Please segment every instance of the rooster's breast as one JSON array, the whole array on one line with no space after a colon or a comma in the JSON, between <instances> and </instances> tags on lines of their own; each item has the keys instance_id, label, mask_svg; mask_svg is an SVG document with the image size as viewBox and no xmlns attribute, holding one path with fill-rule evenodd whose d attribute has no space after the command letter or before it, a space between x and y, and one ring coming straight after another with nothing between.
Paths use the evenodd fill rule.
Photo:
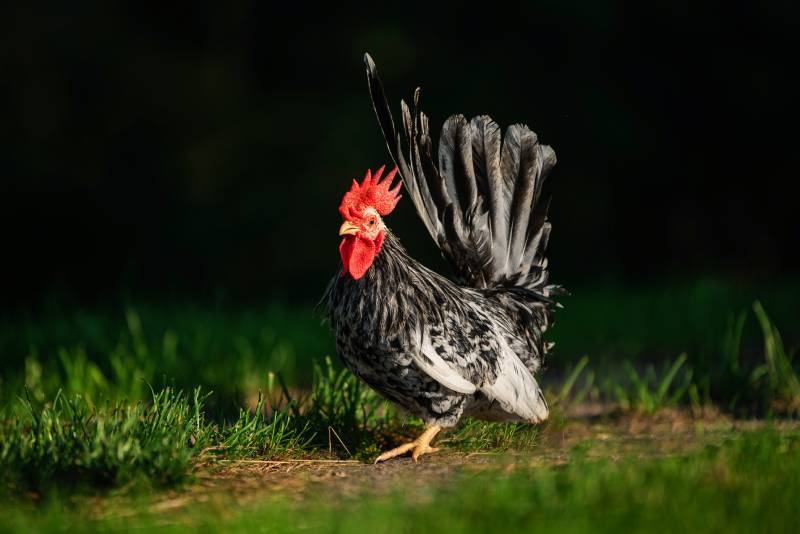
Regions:
<instances>
[{"instance_id":1,"label":"rooster's breast","mask_svg":"<svg viewBox=\"0 0 800 534\"><path fill-rule=\"evenodd\" d=\"M417 350L419 334L416 321L409 317L394 316L381 306L387 306L387 300L376 297L368 288L369 280L362 279L357 281L347 278L339 277L333 284L329 300L329 317L339 356L346 367L380 395L430 424L438 424L444 427L454 426L458 421L470 396L450 390L419 369L413 361L413 353Z\"/></svg>"}]
</instances>

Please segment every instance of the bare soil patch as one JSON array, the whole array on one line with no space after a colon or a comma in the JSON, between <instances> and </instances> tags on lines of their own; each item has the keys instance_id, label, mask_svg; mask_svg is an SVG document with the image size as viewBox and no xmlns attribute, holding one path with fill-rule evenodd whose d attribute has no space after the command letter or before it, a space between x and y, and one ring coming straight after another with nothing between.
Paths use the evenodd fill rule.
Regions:
<instances>
[{"instance_id":1,"label":"bare soil patch","mask_svg":"<svg viewBox=\"0 0 800 534\"><path fill-rule=\"evenodd\" d=\"M326 458L275 460L239 460L200 469L196 481L184 488L154 495L147 507L153 513L170 512L171 520L191 522L189 504L205 503L225 514L232 504L240 505L272 498L299 502L311 498L333 502L346 497L357 497L364 494L383 495L397 491L423 497L431 488L445 484L455 476L467 476L491 469L506 473L522 469L535 469L568 463L571 454L579 453L597 459L649 458L690 453L735 437L738 431L757 429L767 423L757 420L733 420L713 411L697 414L676 410L665 410L653 415L623 414L605 411L595 416L587 406L586 414L554 419L544 426L535 447L530 450L462 453L445 448L437 453L423 456L417 463L403 457L375 465L361 461ZM128 507L110 505L106 497L102 509L95 508L95 517L115 515ZM787 421L781 425L798 425Z\"/></svg>"}]
</instances>

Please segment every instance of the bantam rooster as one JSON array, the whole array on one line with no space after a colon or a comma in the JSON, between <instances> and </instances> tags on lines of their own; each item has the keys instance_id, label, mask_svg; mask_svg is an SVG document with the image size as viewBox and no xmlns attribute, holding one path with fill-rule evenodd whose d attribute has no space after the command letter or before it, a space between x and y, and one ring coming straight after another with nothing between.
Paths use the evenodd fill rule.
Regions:
<instances>
[{"instance_id":1,"label":"bantam rooster","mask_svg":"<svg viewBox=\"0 0 800 534\"><path fill-rule=\"evenodd\" d=\"M427 427L417 439L380 455L375 463L412 451L412 459L436 450L429 444L440 430L454 426L464 414L487 420L538 423L548 418L548 407L535 376L550 345L542 339L556 306L552 297L563 292L560 286L548 285L547 261L544 256L550 230L546 202L539 202L542 183L556 161L554 150L538 142L536 134L523 125L509 126L502 141L499 127L486 115L467 120L459 114L446 119L439 141L438 163L434 160L427 116L418 110L419 88L415 91L413 111L401 101L404 139L398 134L374 63L367 53L365 61L372 103L396 168L383 177L383 167L351 186L338 209L344 220L340 228L342 269L332 281L327 294L328 316L343 363L375 391L424 421ZM400 184L390 186L398 170L405 188L425 226L456 273L458 284L436 273L411 258L384 221L400 200Z\"/></svg>"}]
</instances>

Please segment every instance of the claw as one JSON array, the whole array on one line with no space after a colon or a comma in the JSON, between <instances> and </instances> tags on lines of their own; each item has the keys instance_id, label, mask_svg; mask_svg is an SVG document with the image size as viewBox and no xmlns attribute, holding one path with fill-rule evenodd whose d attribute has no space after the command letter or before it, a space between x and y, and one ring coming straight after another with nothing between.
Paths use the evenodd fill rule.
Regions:
<instances>
[{"instance_id":1,"label":"claw","mask_svg":"<svg viewBox=\"0 0 800 534\"><path fill-rule=\"evenodd\" d=\"M428 446L424 448L419 447L415 448L412 453L412 461L416 462L420 456L424 454L428 454L437 452L440 449Z\"/></svg>"},{"instance_id":2,"label":"claw","mask_svg":"<svg viewBox=\"0 0 800 534\"><path fill-rule=\"evenodd\" d=\"M401 455L406 453L412 451L411 459L415 462L424 454L437 452L439 449L430 446L430 442L441 429L439 425L433 425L425 430L418 438L411 442L402 445L383 453L376 458L374 462L375 464Z\"/></svg>"}]
</instances>

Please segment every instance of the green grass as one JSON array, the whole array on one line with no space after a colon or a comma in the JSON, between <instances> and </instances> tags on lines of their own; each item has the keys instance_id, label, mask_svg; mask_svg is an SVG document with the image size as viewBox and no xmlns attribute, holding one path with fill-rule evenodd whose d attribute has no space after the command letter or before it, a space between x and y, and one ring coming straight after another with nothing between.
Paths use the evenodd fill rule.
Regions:
<instances>
[{"instance_id":1,"label":"green grass","mask_svg":"<svg viewBox=\"0 0 800 534\"><path fill-rule=\"evenodd\" d=\"M298 515L286 513L287 508L258 507L235 516L229 524L238 528L256 528L260 525L269 525L277 531L315 530L330 532L366 531L370 532L409 531L485 532L538 530L588 532L627 532L633 525L640 532L671 532L696 529L720 531L767 532L791 531L800 522L800 436L794 433L787 436L766 432L745 436L723 446L692 456L642 461L636 458L624 458L620 461L586 459L578 449L565 467L521 469L509 476L493 471L476 475L464 475L437 487L425 501L399 491L392 499L364 500L346 503L344 513L337 507L318 501ZM293 516L303 518L296 522L288 519Z\"/></svg>"},{"instance_id":2,"label":"green grass","mask_svg":"<svg viewBox=\"0 0 800 534\"><path fill-rule=\"evenodd\" d=\"M220 460L227 461L244 458L275 459L326 455L341 458L372 459L384 447L421 429L419 421L410 421L345 370L336 370L328 358L324 366L314 364L314 378L310 392L294 395L270 374L266 390L259 393L253 408L240 408L236 417L216 422L207 418L205 402L212 394L202 394L198 386L190 396L170 388L151 392L150 399L132 404L125 401L98 401L78 394L68 395L59 391L51 402L33 401L27 396L7 405L0 414L0 482L7 493L30 491L40 494L77 481L87 489L94 487L118 487L133 482L158 486L172 485L190 478L196 464L212 465ZM455 439L471 439L473 427L468 425ZM502 425L487 426L509 432ZM495 432L483 429L484 436Z\"/></svg>"},{"instance_id":3,"label":"green grass","mask_svg":"<svg viewBox=\"0 0 800 534\"><path fill-rule=\"evenodd\" d=\"M34 318L6 317L0 324L0 516L12 518L0 527L48 531L52 525L74 530L158 526L164 520L136 504L141 497L190 487L199 472L250 459L334 458L370 461L381 451L419 433L423 423L398 412L339 366L326 328L308 309L274 306L259 310L227 310L197 307L140 305L113 312L51 309ZM190 524L209 529L349 531L354 528L428 531L445 523L448 531L546 528L573 531L622 529L632 523L647 531L671 531L703 523L704 529L748 531L760 517L764 527L781 531L785 521L797 519L786 503L798 500L798 431L794 428L749 434L703 452L647 460L628 453L600 461L576 447L564 466L502 467L480 474L465 472L421 494L398 489L394 499L370 496L367 505L351 497L311 499L301 505L271 497L267 504L239 507L223 499L221 508L189 507ZM552 333L558 348L541 380L551 401L553 428L562 428L572 407L590 400L647 417L671 406L697 410L712 404L736 416L794 418L800 416L800 368L791 347L797 343L795 285L760 290L762 301L746 300L754 291L703 280L695 284L658 290L574 290ZM466 421L438 441L453 452L537 452L542 429L527 425ZM72 498L96 499L108 506L117 497L125 500L136 522L87 522L85 511L71 509ZM776 508L772 516L764 512L771 501ZM287 517L302 517L300 523L287 523Z\"/></svg>"},{"instance_id":4,"label":"green grass","mask_svg":"<svg viewBox=\"0 0 800 534\"><path fill-rule=\"evenodd\" d=\"M263 395L260 393L254 410L241 408L238 417L232 424L224 426L215 436L214 445L208 449L209 456L204 459L209 462L218 457L226 459L255 458L273 458L279 455L287 456L300 452L311 453L315 435L311 426L299 416L293 416L292 408L270 409L265 403Z\"/></svg>"},{"instance_id":5,"label":"green grass","mask_svg":"<svg viewBox=\"0 0 800 534\"><path fill-rule=\"evenodd\" d=\"M692 358L685 352L672 359L666 358L658 365L625 358L615 364L603 363L596 369L592 369L590 357L585 356L563 374L563 379L557 388L552 388L549 395L555 406L564 409L587 399L613 401L622 409L651 414L664 408L689 404L696 409L708 404L717 405L738 416L800 416L800 375L793 351L785 349L778 327L771 321L761 303L756 300L752 305L752 316L744 310L735 315L730 316L717 350ZM743 335L748 319L760 328L763 350L745 358L742 345Z\"/></svg>"},{"instance_id":6,"label":"green grass","mask_svg":"<svg viewBox=\"0 0 800 534\"><path fill-rule=\"evenodd\" d=\"M311 308L276 305L245 309L141 303L118 308L68 309L50 304L34 315L0 316L0 404L17 398L26 384L32 397L40 401L52 398L58 390L93 398L141 400L149 397L148 385L190 390L197 386L216 393L208 402L215 414L235 415L245 398L264 386L269 373L279 374L288 385L308 387L313 379L312 362L336 352L327 328ZM703 280L693 283L657 288L571 288L573 296L562 298L565 308L557 313L556 325L547 335L556 342L556 350L547 363L549 371L543 380L558 376L588 354L597 375L609 376L608 369L620 369L621 361L628 360L637 366L660 363L686 351L688 357L685 367L695 369L695 378L717 372L723 348L720 341L731 328L725 320L759 298L781 329L789 348L800 342L800 333L796 328L798 283L786 282L770 287L754 287L732 282ZM745 323L739 340L747 353L760 350L761 334L753 320Z\"/></svg>"},{"instance_id":7,"label":"green grass","mask_svg":"<svg viewBox=\"0 0 800 534\"><path fill-rule=\"evenodd\" d=\"M407 479L388 494L336 495L334 483L300 501L269 494L245 504L236 504L233 497L222 495L209 502L191 504L171 514L151 511L144 500L132 499L111 504L103 519L87 520L87 510L65 508L59 499L40 505L36 514L23 507L5 510L4 528L28 532L68 531L73 532L141 529L170 532L186 531L267 532L515 532L665 532L688 531L735 532L794 532L800 519L800 430L767 428L757 431L729 434L725 440L695 452L670 456L640 457L634 454L612 459L593 459L590 442L575 446L563 464L528 466L524 459L480 470L466 470L444 478L429 477L426 486Z\"/></svg>"},{"instance_id":8,"label":"green grass","mask_svg":"<svg viewBox=\"0 0 800 534\"><path fill-rule=\"evenodd\" d=\"M190 476L195 463L244 458L270 459L327 453L339 458L371 459L386 447L421 430L421 422L406 419L348 372L336 369L329 357L324 366L314 365L311 391L296 396L276 375L269 375L265 392L260 391L253 409L240 408L235 418L217 423L207 419L204 403L209 397L196 388L190 397L169 388L151 394L150 402L99 401L87 396L58 392L52 402L35 401L27 394L14 405L6 406L0 424L0 479L6 489L43 492L61 484L79 481L84 485L120 486L137 479L155 485L175 484ZM684 353L658 373L651 364L641 374L631 363L626 362L627 379L606 385L606 400L615 400L619 409L649 414L678 404L688 395L694 406L700 402L697 384L692 383L692 370L683 368L687 359ZM778 332L758 302L753 308L764 333L764 362L751 368L737 363L738 375L749 376L750 397L762 399L761 412L768 415L796 415L800 389L791 356L785 352ZM529 425L489 423L467 419L440 442L458 451L530 450L535 447L538 428ZM574 402L583 400L594 382L594 374L587 370L589 360L585 357L574 367L557 393L552 394L556 421ZM584 372L587 380L572 394Z\"/></svg>"},{"instance_id":9,"label":"green grass","mask_svg":"<svg viewBox=\"0 0 800 534\"><path fill-rule=\"evenodd\" d=\"M706 278L690 283L661 284L657 286L619 286L569 287L573 295L561 299L565 309L557 311L555 326L549 334L556 343L556 352L552 359L574 363L587 353L597 365L608 363L615 366L622 358L638 361L659 361L665 357L672 358L685 351L691 364L717 365L721 338L728 328L730 315L749 308L758 299L770 313L774 321L782 326L790 347L800 342L800 330L798 326L800 281L765 282L755 285L733 279L729 280ZM749 323L742 333L742 341L749 349L759 343L761 336L757 325Z\"/></svg>"},{"instance_id":10,"label":"green grass","mask_svg":"<svg viewBox=\"0 0 800 534\"><path fill-rule=\"evenodd\" d=\"M148 385L188 390L198 386L216 393L210 401L213 409L222 413L235 413L244 397L264 387L269 373L280 374L288 384L311 384L311 362L333 352L333 341L326 328L310 308L297 308L275 305L260 309L229 310L191 306L154 306L145 304L121 309L72 310L48 309L35 318L7 317L0 321L0 403L12 400L27 386L32 396L41 401L53 397L58 390L80 394L90 399L145 399L150 395Z\"/></svg>"},{"instance_id":11,"label":"green grass","mask_svg":"<svg viewBox=\"0 0 800 534\"><path fill-rule=\"evenodd\" d=\"M180 318L181 329L168 328L156 337L147 337L141 315L129 309L125 315L125 329L104 362L87 347L100 347L100 328L85 346L54 349L58 357L38 358L38 348L31 348L22 372L3 374L5 401L0 409L0 478L7 488L41 492L65 482L76 481L88 486L119 487L137 480L153 485L171 485L190 477L195 463L242 458L271 458L326 454L339 458L370 459L389 446L422 430L420 422L402 415L327 357L322 365L309 363L311 383L308 389L295 387L282 376L266 369L274 360L256 364L257 357L248 350L254 342L234 336L233 344L241 348L239 356L207 362L210 369L228 369L220 375L230 381L221 393L200 394L201 386L184 389L169 385L151 389L157 370L183 373L182 383L191 379L190 364L202 385L205 369L198 359L209 358L235 320L202 330L213 320L201 319L186 350L200 352L183 362L181 332L198 312ZM666 407L720 405L735 414L790 417L800 415L800 385L797 364L760 302L754 303L751 324L761 327L761 359L743 358L742 342L750 313L733 316L721 338L716 366L708 367L709 358L692 359L685 353L657 364L624 359L611 370L607 362L595 367L592 358L584 356L552 382L545 381L557 420L573 406L588 399L613 404L617 409L652 414ZM441 441L460 451L529 449L536 444L537 428L528 426L467 421ZM263 349L273 355L289 343L273 335ZM93 322L78 313L72 320L80 332L89 332ZM300 365L281 362L284 370ZM252 317L240 324L252 326ZM262 333L276 328L267 324ZM297 374L288 373L297 385Z\"/></svg>"},{"instance_id":12,"label":"green grass","mask_svg":"<svg viewBox=\"0 0 800 534\"><path fill-rule=\"evenodd\" d=\"M761 303L757 301L753 304L753 309L763 333L764 339L764 351L765 363L755 368L751 374L751 380L756 383L763 383L762 390L766 390L768 399L772 404L773 409L791 414L800 414L800 378L794 364L793 359L794 354L786 351L778 329L772 324Z\"/></svg>"},{"instance_id":13,"label":"green grass","mask_svg":"<svg viewBox=\"0 0 800 534\"><path fill-rule=\"evenodd\" d=\"M153 394L150 403L138 402L132 405L122 402L91 405L79 395L71 397L58 393L53 401L42 406L35 406L29 399L20 399L22 413L5 414L0 424L0 480L4 489L14 492L20 490L39 492L52 487L77 485L109 487L144 481L158 485L172 485L185 479L190 469L190 462L210 440L212 429L205 421L203 413L203 397L197 388L191 397L166 389Z\"/></svg>"},{"instance_id":14,"label":"green grass","mask_svg":"<svg viewBox=\"0 0 800 534\"><path fill-rule=\"evenodd\" d=\"M214 428L204 420L202 398L197 389L191 399L179 392L166 389L153 394L150 402L138 402L132 405L122 402L91 405L82 397L57 394L53 401L41 406L34 406L27 400L20 400L22 413L5 414L0 427L0 482L5 496L25 492L39 495L65 487L77 490L118 487L133 483L155 486L171 486L188 479L192 471L192 463L204 448L215 440Z\"/></svg>"}]
</instances>

